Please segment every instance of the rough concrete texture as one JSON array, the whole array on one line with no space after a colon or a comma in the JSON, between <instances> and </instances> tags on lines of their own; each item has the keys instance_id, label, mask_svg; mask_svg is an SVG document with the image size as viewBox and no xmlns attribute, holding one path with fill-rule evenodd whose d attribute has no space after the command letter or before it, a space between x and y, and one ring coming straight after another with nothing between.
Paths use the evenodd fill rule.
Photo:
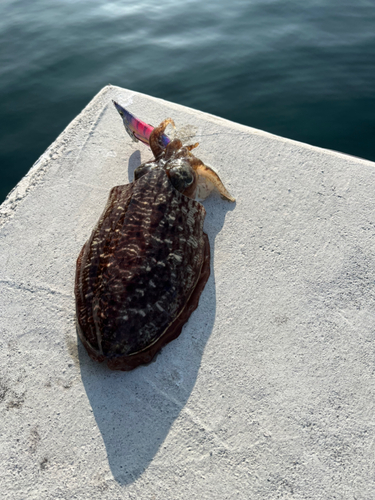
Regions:
<instances>
[{"instance_id":1,"label":"rough concrete texture","mask_svg":"<svg viewBox=\"0 0 375 500\"><path fill-rule=\"evenodd\" d=\"M0 490L2 499L278 499L375 499L374 451L375 375L375 251L375 165L370 162L291 141L164 101L116 87L105 87L50 147L1 206L0 250L1 260L0 280L1 380ZM128 373L114 372L91 361L75 335L73 287L76 257L104 207L111 186L126 183L137 165L151 156L148 147L131 142L112 103L113 97L144 121L155 125L171 115L180 134L201 142L196 155L217 170L229 190L238 200L232 205L215 194L204 202L207 212L205 227L212 246L212 273L197 308L179 338L163 349L154 362Z\"/></svg>"}]
</instances>

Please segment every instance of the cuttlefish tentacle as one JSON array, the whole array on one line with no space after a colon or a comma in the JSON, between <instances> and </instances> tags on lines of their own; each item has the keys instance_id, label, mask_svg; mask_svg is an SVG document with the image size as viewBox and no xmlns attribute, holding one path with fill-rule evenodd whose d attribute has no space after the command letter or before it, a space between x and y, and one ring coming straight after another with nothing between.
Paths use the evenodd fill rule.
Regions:
<instances>
[{"instance_id":1,"label":"cuttlefish tentacle","mask_svg":"<svg viewBox=\"0 0 375 500\"><path fill-rule=\"evenodd\" d=\"M192 151L190 150L194 149L199 146L199 143L198 142L192 145L185 146L185 147L188 151Z\"/></svg>"},{"instance_id":2,"label":"cuttlefish tentacle","mask_svg":"<svg viewBox=\"0 0 375 500\"><path fill-rule=\"evenodd\" d=\"M175 129L175 123L171 118L167 118L160 123L159 126L155 127L152 132L149 139L149 144L153 154L154 154L156 160L160 158L163 153L165 149L165 144L163 144L162 137L166 128L170 123Z\"/></svg>"}]
</instances>

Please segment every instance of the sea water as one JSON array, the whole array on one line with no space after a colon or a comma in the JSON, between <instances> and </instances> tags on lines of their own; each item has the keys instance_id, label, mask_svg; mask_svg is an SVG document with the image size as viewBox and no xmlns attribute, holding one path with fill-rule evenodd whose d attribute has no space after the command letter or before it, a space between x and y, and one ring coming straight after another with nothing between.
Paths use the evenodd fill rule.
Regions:
<instances>
[{"instance_id":1,"label":"sea water","mask_svg":"<svg viewBox=\"0 0 375 500\"><path fill-rule=\"evenodd\" d=\"M110 83L205 111L247 125L311 144L375 160L375 143L374 138L375 114L374 80L375 76L375 11L373 1L311 0L304 2L293 0L187 0L141 1L113 0L0 0L0 202L64 128L102 87Z\"/></svg>"}]
</instances>

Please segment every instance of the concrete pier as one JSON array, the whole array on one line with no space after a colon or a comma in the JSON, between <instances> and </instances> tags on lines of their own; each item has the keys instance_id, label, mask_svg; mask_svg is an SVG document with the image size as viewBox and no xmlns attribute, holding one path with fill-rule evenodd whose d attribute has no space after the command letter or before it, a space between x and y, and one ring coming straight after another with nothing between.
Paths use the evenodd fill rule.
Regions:
<instances>
[{"instance_id":1,"label":"concrete pier","mask_svg":"<svg viewBox=\"0 0 375 500\"><path fill-rule=\"evenodd\" d=\"M110 85L104 88L48 149L0 207L0 497L5 500L228 499L261 500L288 499L333 499L368 500L375 497L375 197L375 163L285 139L204 113ZM113 98L145 122L156 125L166 117L174 118L178 134L190 142L201 142L195 154L216 170L237 202L232 205L214 194L204 202L207 212L205 226L212 248L212 272L197 309L178 338L163 349L153 363L128 373L114 372L91 361L76 336L73 288L76 258L103 209L111 187L131 181L134 169L152 154L144 144L131 142L112 103Z\"/></svg>"}]
</instances>

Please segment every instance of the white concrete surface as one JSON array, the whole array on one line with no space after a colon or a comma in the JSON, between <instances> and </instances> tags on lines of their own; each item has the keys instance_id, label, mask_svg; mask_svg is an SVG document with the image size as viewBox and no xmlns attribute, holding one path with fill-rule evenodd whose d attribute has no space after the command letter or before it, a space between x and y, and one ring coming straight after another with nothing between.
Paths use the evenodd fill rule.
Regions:
<instances>
[{"instance_id":1,"label":"white concrete surface","mask_svg":"<svg viewBox=\"0 0 375 500\"><path fill-rule=\"evenodd\" d=\"M374 338L375 316L375 164L281 138L190 109L116 87L105 87L51 146L1 206L0 249L0 498L5 499L260 499L375 499L375 345ZM114 98L143 120L154 125L170 115L183 134L192 133L201 144L196 155L217 170L237 202L234 206L214 196L206 200L206 229L213 249L212 274L196 310L179 338L164 348L153 364L128 373L114 373L90 360L75 334L73 285L76 257L103 208L111 186L126 183L134 168L151 154L144 145L130 142L110 99Z\"/></svg>"}]
</instances>

